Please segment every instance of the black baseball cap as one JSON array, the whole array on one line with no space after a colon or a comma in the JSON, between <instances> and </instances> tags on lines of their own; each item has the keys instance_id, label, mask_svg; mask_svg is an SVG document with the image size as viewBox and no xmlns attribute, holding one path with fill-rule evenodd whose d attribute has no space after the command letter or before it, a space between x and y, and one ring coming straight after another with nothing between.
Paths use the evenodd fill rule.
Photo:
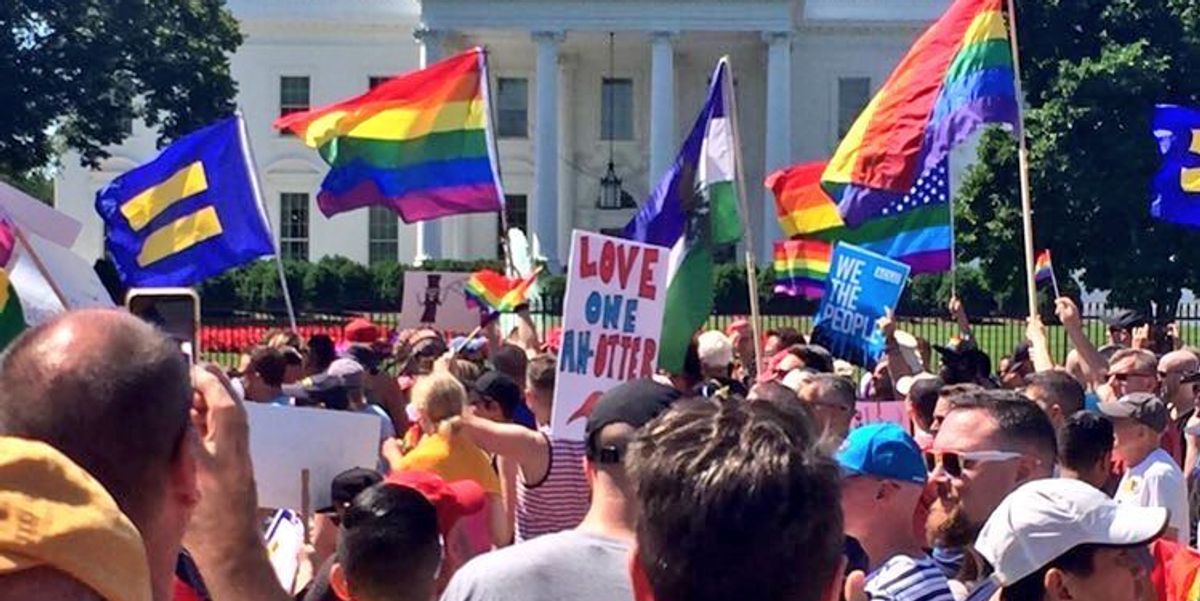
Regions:
<instances>
[{"instance_id":1,"label":"black baseball cap","mask_svg":"<svg viewBox=\"0 0 1200 601\"><path fill-rule=\"evenodd\" d=\"M1148 322L1147 318L1138 311L1130 310L1123 310L1119 312L1103 318L1104 323L1111 328L1126 329L1130 329L1144 325Z\"/></svg>"},{"instance_id":2,"label":"black baseball cap","mask_svg":"<svg viewBox=\"0 0 1200 601\"><path fill-rule=\"evenodd\" d=\"M523 394L521 387L509 376L497 370L493 370L484 373L476 380L473 387L475 392L481 396L488 398L500 404L506 415L510 415L522 402Z\"/></svg>"},{"instance_id":3,"label":"black baseball cap","mask_svg":"<svg viewBox=\"0 0 1200 601\"><path fill-rule=\"evenodd\" d=\"M320 403L331 409L343 409L348 406L350 389L356 387L343 376L326 374L318 374L303 379L293 384L284 384L281 389L284 395L296 399L298 405L314 405Z\"/></svg>"},{"instance_id":4,"label":"black baseball cap","mask_svg":"<svg viewBox=\"0 0 1200 601\"><path fill-rule=\"evenodd\" d=\"M642 427L667 410L681 395L678 390L650 379L640 379L624 383L606 392L601 396L588 416L585 430L586 454L589 460L601 463L620 463L624 448L600 447L597 434L606 426L619 423L628 424L636 429Z\"/></svg>"},{"instance_id":5,"label":"black baseball cap","mask_svg":"<svg viewBox=\"0 0 1200 601\"><path fill-rule=\"evenodd\" d=\"M333 478L330 488L331 505L316 510L316 513L334 513L337 508L349 505L358 494L364 490L383 480L382 476L375 470L363 468L353 468L340 473Z\"/></svg>"}]
</instances>

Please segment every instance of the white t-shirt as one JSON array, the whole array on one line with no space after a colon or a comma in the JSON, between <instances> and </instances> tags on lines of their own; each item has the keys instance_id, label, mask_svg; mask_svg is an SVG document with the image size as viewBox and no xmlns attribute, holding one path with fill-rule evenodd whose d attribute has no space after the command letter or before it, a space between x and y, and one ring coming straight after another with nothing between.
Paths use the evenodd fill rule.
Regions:
<instances>
[{"instance_id":1,"label":"white t-shirt","mask_svg":"<svg viewBox=\"0 0 1200 601\"><path fill-rule=\"evenodd\" d=\"M1125 471L1113 498L1119 503L1127 503L1145 507L1162 507L1169 510L1169 527L1178 530L1179 542L1186 545L1190 539L1189 509L1186 483L1180 468L1169 454L1160 448L1151 453L1141 462Z\"/></svg>"}]
</instances>

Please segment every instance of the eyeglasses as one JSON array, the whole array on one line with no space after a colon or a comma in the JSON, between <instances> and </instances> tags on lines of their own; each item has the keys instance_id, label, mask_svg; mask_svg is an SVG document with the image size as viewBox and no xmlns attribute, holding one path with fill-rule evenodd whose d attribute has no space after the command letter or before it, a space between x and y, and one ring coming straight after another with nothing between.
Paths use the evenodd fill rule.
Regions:
<instances>
[{"instance_id":1,"label":"eyeglasses","mask_svg":"<svg viewBox=\"0 0 1200 601\"><path fill-rule=\"evenodd\" d=\"M1135 377L1140 377L1149 378L1156 377L1156 374L1151 373L1131 372L1126 373L1109 373L1107 378L1123 382Z\"/></svg>"},{"instance_id":2,"label":"eyeglasses","mask_svg":"<svg viewBox=\"0 0 1200 601\"><path fill-rule=\"evenodd\" d=\"M945 451L941 452L929 451L924 454L927 469L931 473L935 472L939 467L947 474L955 478L961 477L964 469L973 469L977 464L1006 461L1021 457L1023 453L1008 451Z\"/></svg>"}]
</instances>

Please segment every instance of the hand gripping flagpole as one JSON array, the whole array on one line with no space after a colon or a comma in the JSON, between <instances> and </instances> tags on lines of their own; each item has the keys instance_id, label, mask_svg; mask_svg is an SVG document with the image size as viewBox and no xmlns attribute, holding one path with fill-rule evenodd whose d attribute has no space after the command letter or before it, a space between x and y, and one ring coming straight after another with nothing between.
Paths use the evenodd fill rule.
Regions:
<instances>
[{"instance_id":1,"label":"hand gripping flagpole","mask_svg":"<svg viewBox=\"0 0 1200 601\"><path fill-rule=\"evenodd\" d=\"M1019 48L1017 36L1016 13L1015 0L1007 0L1009 35L1013 59L1015 92L1018 111L1019 172L1021 191L1022 213L1028 308L1030 317L1037 315L1037 297L1035 277L1033 231L1031 197L1029 174L1029 154L1025 128L1023 105L1024 98L1022 88Z\"/></svg>"},{"instance_id":2,"label":"hand gripping flagpole","mask_svg":"<svg viewBox=\"0 0 1200 601\"><path fill-rule=\"evenodd\" d=\"M742 163L740 131L738 127L736 93L732 85L733 79L732 70L728 56L723 56L721 60L725 65L725 77L723 83L723 95L729 100L728 111L734 145L734 150L738 204L744 237L748 292L751 312L751 328L755 360L755 375L765 368L762 355L762 344L757 279L754 239L749 223L748 209L745 199L746 185L744 179L744 169Z\"/></svg>"},{"instance_id":3,"label":"hand gripping flagpole","mask_svg":"<svg viewBox=\"0 0 1200 601\"><path fill-rule=\"evenodd\" d=\"M280 253L280 248L272 230L268 210L261 193L258 177L258 169L250 142L244 118L240 110L237 110L236 115L238 120L240 140L244 159L248 172L249 179L260 211L260 215L269 234L275 251L274 257L292 333L298 332L295 314Z\"/></svg>"}]
</instances>

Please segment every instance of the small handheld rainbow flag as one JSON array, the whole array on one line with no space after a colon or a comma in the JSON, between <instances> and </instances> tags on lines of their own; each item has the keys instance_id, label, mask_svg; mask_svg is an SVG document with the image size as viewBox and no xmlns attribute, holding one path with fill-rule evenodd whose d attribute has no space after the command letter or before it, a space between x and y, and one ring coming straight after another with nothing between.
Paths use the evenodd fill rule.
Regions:
<instances>
[{"instance_id":1,"label":"small handheld rainbow flag","mask_svg":"<svg viewBox=\"0 0 1200 601\"><path fill-rule=\"evenodd\" d=\"M529 289L536 280L540 270L535 270L528 278L509 278L490 270L485 269L472 274L465 287L464 293L469 304L489 313L512 313L521 305L526 303L526 297Z\"/></svg>"},{"instance_id":2,"label":"small handheld rainbow flag","mask_svg":"<svg viewBox=\"0 0 1200 601\"><path fill-rule=\"evenodd\" d=\"M825 284L830 267L832 243L818 240L795 239L774 242L774 269L776 282L774 290L776 294L796 297L801 296L812 299L820 299L823 295Z\"/></svg>"},{"instance_id":3,"label":"small handheld rainbow flag","mask_svg":"<svg viewBox=\"0 0 1200 601\"><path fill-rule=\"evenodd\" d=\"M1034 278L1037 283L1048 281L1052 284L1054 292L1056 298L1060 296L1051 260L1051 254L1049 248L1040 252L1035 260L1034 270L1035 268Z\"/></svg>"}]
</instances>

